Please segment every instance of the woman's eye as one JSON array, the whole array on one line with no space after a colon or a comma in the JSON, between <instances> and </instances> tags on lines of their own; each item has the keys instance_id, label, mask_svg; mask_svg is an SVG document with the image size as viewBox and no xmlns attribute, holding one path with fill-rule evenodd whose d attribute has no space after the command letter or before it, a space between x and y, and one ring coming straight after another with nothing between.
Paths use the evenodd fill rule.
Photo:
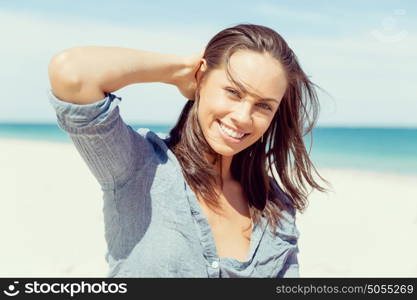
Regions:
<instances>
[{"instance_id":1,"label":"woman's eye","mask_svg":"<svg viewBox=\"0 0 417 300\"><path fill-rule=\"evenodd\" d=\"M239 93L236 91L232 89L226 88L225 89L225 90L232 94L237 95L235 96L239 96Z\"/></svg>"},{"instance_id":2,"label":"woman's eye","mask_svg":"<svg viewBox=\"0 0 417 300\"><path fill-rule=\"evenodd\" d=\"M238 96L240 99L240 95L238 91L228 88L225 88L226 91L231 94ZM259 103L258 105L262 106L264 109L272 111L272 107L267 104L263 103Z\"/></svg>"},{"instance_id":3,"label":"woman's eye","mask_svg":"<svg viewBox=\"0 0 417 300\"><path fill-rule=\"evenodd\" d=\"M271 106L268 105L264 103L260 103L258 104L264 107L264 109L271 110L272 112L272 110Z\"/></svg>"}]
</instances>

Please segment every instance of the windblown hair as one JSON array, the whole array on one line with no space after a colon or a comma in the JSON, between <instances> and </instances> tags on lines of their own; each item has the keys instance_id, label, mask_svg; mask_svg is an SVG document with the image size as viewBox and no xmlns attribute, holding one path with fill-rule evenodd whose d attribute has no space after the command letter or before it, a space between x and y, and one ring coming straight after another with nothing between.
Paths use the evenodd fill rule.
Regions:
<instances>
[{"instance_id":1,"label":"windblown hair","mask_svg":"<svg viewBox=\"0 0 417 300\"><path fill-rule=\"evenodd\" d=\"M207 68L197 85L195 99L189 99L182 111L176 124L170 132L167 144L177 157L187 182L196 194L198 194L215 210L218 206L218 195L214 188L216 181L215 161L221 159L220 155L213 150L205 139L197 117L201 84L211 71L226 66L227 77L244 92L249 93L248 88L231 76L229 60L232 54L239 50L250 50L262 54L269 54L280 62L285 72L288 85L278 109L263 138L233 156L231 167L231 176L241 184L245 196L249 202L250 213L254 223L258 222L262 214L266 217L272 230L282 217L281 210L291 208L302 212L308 204L309 189L315 189L322 192L327 191L314 180L314 172L321 180L328 183L318 172L310 159L303 140L304 136L311 132L316 123L319 111L319 104L314 84L308 78L301 68L296 56L283 38L276 32L268 27L251 24L241 24L218 32L208 43L203 56L207 62ZM216 158L213 162L208 162L203 153L207 153ZM278 180L282 184L280 189ZM280 178L275 178L276 173Z\"/></svg>"}]
</instances>

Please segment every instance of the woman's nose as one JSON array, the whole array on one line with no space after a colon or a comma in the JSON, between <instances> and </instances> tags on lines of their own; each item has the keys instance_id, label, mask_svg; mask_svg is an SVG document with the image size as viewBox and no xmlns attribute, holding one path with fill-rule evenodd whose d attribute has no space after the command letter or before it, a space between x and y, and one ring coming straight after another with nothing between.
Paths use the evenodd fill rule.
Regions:
<instances>
[{"instance_id":1,"label":"woman's nose","mask_svg":"<svg viewBox=\"0 0 417 300\"><path fill-rule=\"evenodd\" d=\"M249 102L241 102L236 108L236 110L232 117L233 121L243 130L250 130L251 125L252 127L251 110L252 110L251 105Z\"/></svg>"}]
</instances>

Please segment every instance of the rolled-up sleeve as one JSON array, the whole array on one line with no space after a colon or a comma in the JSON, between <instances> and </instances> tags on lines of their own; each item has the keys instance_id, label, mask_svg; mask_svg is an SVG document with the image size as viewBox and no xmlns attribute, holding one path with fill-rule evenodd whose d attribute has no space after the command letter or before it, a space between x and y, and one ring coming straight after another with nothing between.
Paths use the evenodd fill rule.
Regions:
<instances>
[{"instance_id":1,"label":"rolled-up sleeve","mask_svg":"<svg viewBox=\"0 0 417 300\"><path fill-rule=\"evenodd\" d=\"M134 130L123 121L120 115L118 106L122 98L110 93L105 94L105 98L99 101L89 104L75 104L60 100L54 94L50 88L48 91L49 100L56 113L57 121L59 127L68 133L76 148L103 189L112 189L117 185L123 185L132 175L139 168L145 164L147 154L151 151L150 146L144 137Z\"/></svg>"}]
</instances>

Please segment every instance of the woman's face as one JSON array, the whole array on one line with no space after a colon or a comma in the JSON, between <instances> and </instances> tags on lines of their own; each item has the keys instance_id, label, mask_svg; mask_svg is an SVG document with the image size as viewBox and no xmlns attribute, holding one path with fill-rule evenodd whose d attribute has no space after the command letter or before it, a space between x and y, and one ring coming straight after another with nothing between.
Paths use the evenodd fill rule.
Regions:
<instances>
[{"instance_id":1,"label":"woman's face","mask_svg":"<svg viewBox=\"0 0 417 300\"><path fill-rule=\"evenodd\" d=\"M228 80L224 66L220 69L213 69L202 82L200 90L200 99L198 111L198 119L205 138L213 150L222 156L232 156L253 144L266 132L278 108L280 102L286 90L287 82L284 72L279 61L267 54L262 54L247 50L241 50L230 56L230 69L232 77L243 84L251 95L245 94ZM204 58L201 72L206 69ZM265 100L267 98L272 100Z\"/></svg>"}]
</instances>

